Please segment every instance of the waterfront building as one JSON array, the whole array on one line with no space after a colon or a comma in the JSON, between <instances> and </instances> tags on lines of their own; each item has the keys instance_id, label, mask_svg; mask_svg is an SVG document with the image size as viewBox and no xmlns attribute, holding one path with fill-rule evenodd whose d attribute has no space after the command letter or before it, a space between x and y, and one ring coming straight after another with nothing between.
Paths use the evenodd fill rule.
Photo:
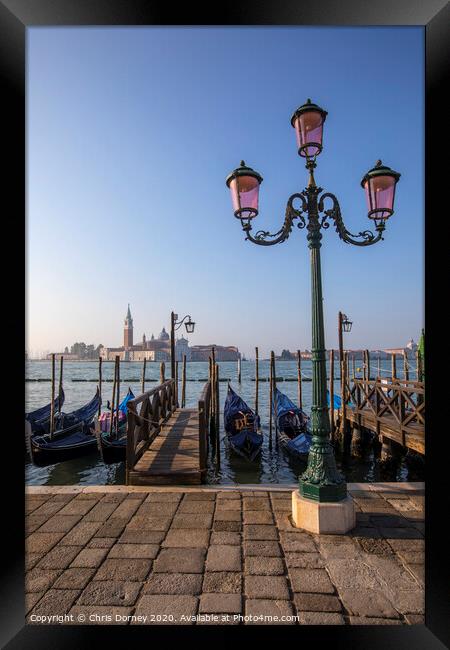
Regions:
<instances>
[{"instance_id":1,"label":"waterfront building","mask_svg":"<svg viewBox=\"0 0 450 650\"><path fill-rule=\"evenodd\" d=\"M74 361L79 360L79 358L77 354L73 354L64 352L54 352L56 359L58 359L62 356L64 360L70 360ZM48 353L45 357L46 360L51 360L52 358L52 353Z\"/></svg>"},{"instance_id":2,"label":"waterfront building","mask_svg":"<svg viewBox=\"0 0 450 650\"><path fill-rule=\"evenodd\" d=\"M187 356L186 357L186 361L191 361L191 348L189 347L188 340L182 336L178 340L177 338L175 345L175 357L177 361L183 361L183 355Z\"/></svg>"},{"instance_id":3,"label":"waterfront building","mask_svg":"<svg viewBox=\"0 0 450 650\"><path fill-rule=\"evenodd\" d=\"M164 326L156 339L153 333L149 340L144 332L141 341L135 345L134 340L134 333L133 320L130 309L129 304L124 322L123 339L124 344L120 347L108 347L102 346L99 353L103 360L114 360L117 355L121 360L134 361L159 361L170 362L170 336ZM187 361L208 361L213 345L189 347L189 340L182 336L175 341L175 358L178 362L182 360L185 354ZM221 361L235 361L241 357L238 347L214 345L216 360Z\"/></svg>"},{"instance_id":4,"label":"waterfront building","mask_svg":"<svg viewBox=\"0 0 450 650\"><path fill-rule=\"evenodd\" d=\"M130 304L128 308L124 323L123 339L124 345L120 347L102 347L100 350L100 356L105 360L114 360L116 356L125 361L142 361L145 359L149 361L170 361L170 337L163 326L161 333L156 339L152 333L150 341L143 333L141 342L134 345L134 333L133 320L130 309Z\"/></svg>"},{"instance_id":5,"label":"waterfront building","mask_svg":"<svg viewBox=\"0 0 450 650\"><path fill-rule=\"evenodd\" d=\"M133 321L130 310L130 306L128 303L128 308L124 326L124 346L125 350L130 350L133 346Z\"/></svg>"},{"instance_id":6,"label":"waterfront building","mask_svg":"<svg viewBox=\"0 0 450 650\"><path fill-rule=\"evenodd\" d=\"M297 352L292 352L284 348L280 356L275 356L275 359L279 361L291 361L297 359ZM302 359L310 360L312 356L309 350L300 351L300 355Z\"/></svg>"},{"instance_id":7,"label":"waterfront building","mask_svg":"<svg viewBox=\"0 0 450 650\"><path fill-rule=\"evenodd\" d=\"M211 355L213 346L215 350L215 357L216 361L237 361L241 356L237 347L233 346L222 346L214 344L207 345L199 345L191 347L191 361L208 361Z\"/></svg>"}]
</instances>

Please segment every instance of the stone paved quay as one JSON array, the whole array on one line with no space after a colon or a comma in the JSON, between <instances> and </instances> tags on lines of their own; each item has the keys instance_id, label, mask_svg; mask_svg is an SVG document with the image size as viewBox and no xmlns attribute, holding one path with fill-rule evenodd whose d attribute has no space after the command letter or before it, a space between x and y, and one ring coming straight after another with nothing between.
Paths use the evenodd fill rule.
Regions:
<instances>
[{"instance_id":1,"label":"stone paved quay","mask_svg":"<svg viewBox=\"0 0 450 650\"><path fill-rule=\"evenodd\" d=\"M291 492L286 486L257 488L155 488L112 486L71 487L26 487L26 600L27 622L48 624L48 616L70 614L64 622L80 624L76 617L86 618L84 623L149 624L243 624L252 622L258 624L416 624L424 622L424 483L352 484L348 487L357 509L357 527L346 535L315 535L296 529L290 524ZM237 615L252 616L252 620L235 619ZM260 620L261 614L278 618ZM201 615L217 615L212 621Z\"/></svg>"}]
</instances>

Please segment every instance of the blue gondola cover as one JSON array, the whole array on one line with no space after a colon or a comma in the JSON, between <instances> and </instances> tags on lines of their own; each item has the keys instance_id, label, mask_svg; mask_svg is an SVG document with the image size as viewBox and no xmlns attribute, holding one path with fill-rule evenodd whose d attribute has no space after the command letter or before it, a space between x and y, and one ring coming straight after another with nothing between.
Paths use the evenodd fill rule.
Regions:
<instances>
[{"instance_id":1,"label":"blue gondola cover","mask_svg":"<svg viewBox=\"0 0 450 650\"><path fill-rule=\"evenodd\" d=\"M260 419L241 397L234 392L230 385L228 385L227 397L224 406L224 427L231 445L237 452L249 457L251 461L255 458L261 447L263 438L259 432L260 426Z\"/></svg>"},{"instance_id":2,"label":"blue gondola cover","mask_svg":"<svg viewBox=\"0 0 450 650\"><path fill-rule=\"evenodd\" d=\"M309 453L312 437L309 431L309 418L306 413L292 402L292 400L276 388L273 394L273 410L276 420L277 430L283 434L282 441L287 450L296 455L305 455ZM300 432L293 436L287 434L288 430Z\"/></svg>"},{"instance_id":3,"label":"blue gondola cover","mask_svg":"<svg viewBox=\"0 0 450 650\"><path fill-rule=\"evenodd\" d=\"M45 426L48 422L51 415L51 403L46 405L35 410L25 414L25 419L30 423L31 427L32 433L45 433ZM61 393L54 401L54 412L56 413L60 412L65 400L64 390L61 387Z\"/></svg>"},{"instance_id":4,"label":"blue gondola cover","mask_svg":"<svg viewBox=\"0 0 450 650\"><path fill-rule=\"evenodd\" d=\"M340 396L334 393L333 397L334 409L340 409L342 404L342 400ZM329 407L330 405L330 393L328 389L327 391L327 403Z\"/></svg>"},{"instance_id":5,"label":"blue gondola cover","mask_svg":"<svg viewBox=\"0 0 450 650\"><path fill-rule=\"evenodd\" d=\"M36 447L49 450L64 447L76 446L95 443L95 438L90 434L89 427L98 410L101 400L98 389L92 400L82 407L68 414L63 413L55 419L55 431L52 437L47 433L40 435L34 435L31 439Z\"/></svg>"}]
</instances>

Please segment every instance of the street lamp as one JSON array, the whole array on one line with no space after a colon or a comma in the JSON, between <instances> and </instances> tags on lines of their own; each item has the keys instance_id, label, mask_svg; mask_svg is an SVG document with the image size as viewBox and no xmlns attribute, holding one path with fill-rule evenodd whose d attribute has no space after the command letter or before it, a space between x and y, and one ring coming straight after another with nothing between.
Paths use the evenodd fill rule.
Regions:
<instances>
[{"instance_id":1,"label":"street lamp","mask_svg":"<svg viewBox=\"0 0 450 650\"><path fill-rule=\"evenodd\" d=\"M338 326L339 348L339 355L340 365L343 361L343 332L347 333L351 331L353 322L348 319L347 315L339 311L338 316Z\"/></svg>"},{"instance_id":2,"label":"street lamp","mask_svg":"<svg viewBox=\"0 0 450 650\"><path fill-rule=\"evenodd\" d=\"M347 315L339 311L338 316L338 330L339 352L340 383L341 393L342 412L340 428L343 436L345 429L345 407L346 399L345 382L344 363L343 336L343 332L351 332L353 322L348 319Z\"/></svg>"},{"instance_id":3,"label":"street lamp","mask_svg":"<svg viewBox=\"0 0 450 650\"><path fill-rule=\"evenodd\" d=\"M170 339L171 347L171 376L174 380L175 376L175 331L179 329L184 322L186 331L188 333L193 333L195 326L195 322L191 320L191 316L187 315L180 321L178 321L178 315L172 311L171 314L171 329Z\"/></svg>"},{"instance_id":4,"label":"street lamp","mask_svg":"<svg viewBox=\"0 0 450 650\"><path fill-rule=\"evenodd\" d=\"M346 332L350 332L352 328L352 323L345 314L342 314L342 319L343 317L342 323L343 331Z\"/></svg>"},{"instance_id":5,"label":"street lamp","mask_svg":"<svg viewBox=\"0 0 450 650\"><path fill-rule=\"evenodd\" d=\"M260 229L252 236L252 221L258 214L259 187L263 179L260 174L242 162L240 166L228 175L225 182L230 189L235 216L240 219L247 240L259 245L268 246L283 242L289 237L296 219L298 229L306 228L308 244L311 252L312 298L312 400L311 415L312 445L309 453L307 469L299 479L299 493L301 501L318 504L337 504L348 500L345 479L337 469L332 447L329 440L330 424L328 415L325 347L324 335L320 251L322 235L321 230L329 228L331 219L339 236L344 242L360 246L372 245L383 239L386 221L393 213L395 186L401 175L379 162L364 177L361 183L366 193L368 204L368 217L374 221L376 234L366 229L355 236L345 228L337 198L316 185L314 177L317 156L321 153L323 146L323 126L328 113L308 99L292 116L291 124L295 128L299 155L305 158L309 177L308 187L288 198L283 226L274 234ZM346 530L353 527L350 522ZM326 209L326 201L331 202ZM304 521L308 517L305 510ZM317 522L321 518L317 512ZM324 528L317 525L323 533ZM294 201L299 202L294 208Z\"/></svg>"}]
</instances>

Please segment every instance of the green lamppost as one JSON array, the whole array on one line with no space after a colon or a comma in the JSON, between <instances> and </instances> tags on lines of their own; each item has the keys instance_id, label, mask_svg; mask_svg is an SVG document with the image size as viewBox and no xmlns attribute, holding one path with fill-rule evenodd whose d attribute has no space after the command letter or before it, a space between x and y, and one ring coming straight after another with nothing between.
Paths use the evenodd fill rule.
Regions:
<instances>
[{"instance_id":1,"label":"green lamppost","mask_svg":"<svg viewBox=\"0 0 450 650\"><path fill-rule=\"evenodd\" d=\"M262 246L274 245L285 241L289 237L296 219L298 229L306 228L311 260L312 318L312 396L311 419L312 441L307 468L299 480L299 492L302 498L319 503L337 503L347 498L346 480L337 469L330 439L330 426L327 401L326 361L324 333L320 252L323 229L328 229L331 220L339 236L344 242L360 246L372 245L383 239L386 221L393 213L395 190L400 174L385 166L379 161L366 173L361 182L366 194L368 205L368 217L373 220L376 233L366 230L354 235L345 228L337 197L317 186L314 177L316 159L323 147L323 125L328 113L308 99L292 116L291 123L295 130L297 138L298 154L304 158L309 175L309 182L304 190L288 198L283 226L274 234L261 230L252 235L252 221L258 214L259 187L263 179L260 174L249 167L242 160L240 166L228 175L226 183L230 190L235 216L240 219L247 240Z\"/></svg>"}]
</instances>

